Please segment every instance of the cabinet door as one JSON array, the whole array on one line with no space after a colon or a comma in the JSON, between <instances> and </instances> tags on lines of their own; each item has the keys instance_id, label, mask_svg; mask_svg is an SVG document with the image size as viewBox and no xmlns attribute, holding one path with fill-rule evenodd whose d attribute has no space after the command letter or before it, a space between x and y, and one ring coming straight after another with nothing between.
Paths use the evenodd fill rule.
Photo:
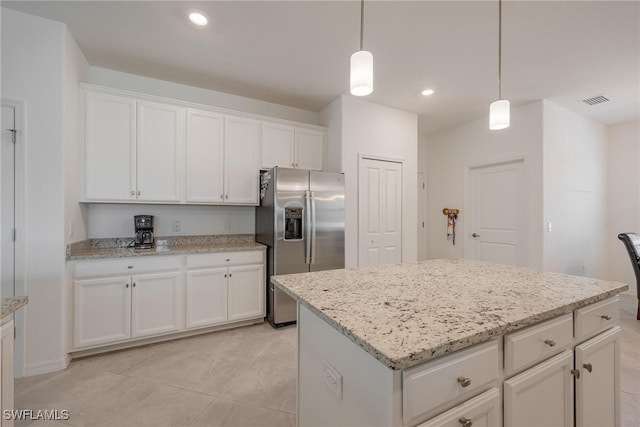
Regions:
<instances>
[{"instance_id":1,"label":"cabinet door","mask_svg":"<svg viewBox=\"0 0 640 427\"><path fill-rule=\"evenodd\" d=\"M182 150L184 143L184 123L185 109L176 106L147 102L137 102L137 157L136 161L137 169L137 199L143 201L172 202L179 202L181 198Z\"/></svg>"},{"instance_id":2,"label":"cabinet door","mask_svg":"<svg viewBox=\"0 0 640 427\"><path fill-rule=\"evenodd\" d=\"M135 177L136 115L135 100L128 98L96 93L85 93L85 102L84 167L85 192L85 199L90 200L113 201L127 201L135 199L135 192L136 186Z\"/></svg>"},{"instance_id":3,"label":"cabinet door","mask_svg":"<svg viewBox=\"0 0 640 427\"><path fill-rule=\"evenodd\" d=\"M246 266L229 267L228 295L228 316L229 320L237 320L264 316L265 312L265 284L264 269L263 265L250 265Z\"/></svg>"},{"instance_id":4,"label":"cabinet door","mask_svg":"<svg viewBox=\"0 0 640 427\"><path fill-rule=\"evenodd\" d=\"M487 427L500 426L501 422L500 418L501 402L499 390L496 387L486 392L461 404L442 414L424 423L419 425L419 427L460 427L468 421L468 426L481 427Z\"/></svg>"},{"instance_id":5,"label":"cabinet door","mask_svg":"<svg viewBox=\"0 0 640 427\"><path fill-rule=\"evenodd\" d=\"M182 293L182 275L178 272L138 275L132 277L131 322L131 337L139 337L160 334L182 330L182 306L183 302Z\"/></svg>"},{"instance_id":6,"label":"cabinet door","mask_svg":"<svg viewBox=\"0 0 640 427\"><path fill-rule=\"evenodd\" d=\"M325 133L323 132L310 129L296 128L296 168L315 170L323 170L324 166L324 145Z\"/></svg>"},{"instance_id":7,"label":"cabinet door","mask_svg":"<svg viewBox=\"0 0 640 427\"><path fill-rule=\"evenodd\" d=\"M571 371L573 364L573 351L566 351L504 382L504 426L543 426L547 427L558 426L573 427L573 378Z\"/></svg>"},{"instance_id":8,"label":"cabinet door","mask_svg":"<svg viewBox=\"0 0 640 427\"><path fill-rule=\"evenodd\" d=\"M295 167L294 152L294 140L295 136L293 127L276 123L262 122L261 147L262 159L261 164L262 168L271 168L277 166L289 168Z\"/></svg>"},{"instance_id":9,"label":"cabinet door","mask_svg":"<svg viewBox=\"0 0 640 427\"><path fill-rule=\"evenodd\" d=\"M220 203L224 201L223 173L224 162L223 158L224 116L209 112L190 109L187 112L186 141L186 203Z\"/></svg>"},{"instance_id":10,"label":"cabinet door","mask_svg":"<svg viewBox=\"0 0 640 427\"><path fill-rule=\"evenodd\" d=\"M80 348L124 340L130 338L131 306L130 276L121 276L96 279L74 280L74 348Z\"/></svg>"},{"instance_id":11,"label":"cabinet door","mask_svg":"<svg viewBox=\"0 0 640 427\"><path fill-rule=\"evenodd\" d=\"M259 125L258 121L237 117L225 116L225 143L224 147L225 153L225 203L258 205L259 169Z\"/></svg>"},{"instance_id":12,"label":"cabinet door","mask_svg":"<svg viewBox=\"0 0 640 427\"><path fill-rule=\"evenodd\" d=\"M12 320L1 326L0 364L0 398L2 414L4 415L4 410L11 410L15 409L14 402L14 323ZM3 415L0 420L0 426L5 427L10 427L14 425L13 419L6 419Z\"/></svg>"},{"instance_id":13,"label":"cabinet door","mask_svg":"<svg viewBox=\"0 0 640 427\"><path fill-rule=\"evenodd\" d=\"M620 327L615 327L576 347L575 352L575 368L580 371L580 377L575 380L576 390L576 426L620 426L620 395L619 372L620 348Z\"/></svg>"},{"instance_id":14,"label":"cabinet door","mask_svg":"<svg viewBox=\"0 0 640 427\"><path fill-rule=\"evenodd\" d=\"M227 267L213 268L187 271L186 278L186 328L192 328L213 325L227 320Z\"/></svg>"}]
</instances>

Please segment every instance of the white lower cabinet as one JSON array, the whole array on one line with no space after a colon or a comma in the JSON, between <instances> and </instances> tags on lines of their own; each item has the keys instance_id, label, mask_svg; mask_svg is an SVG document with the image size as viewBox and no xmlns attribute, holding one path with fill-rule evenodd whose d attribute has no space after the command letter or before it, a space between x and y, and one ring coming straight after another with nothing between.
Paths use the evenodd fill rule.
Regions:
<instances>
[{"instance_id":1,"label":"white lower cabinet","mask_svg":"<svg viewBox=\"0 0 640 427\"><path fill-rule=\"evenodd\" d=\"M620 337L621 331L620 327L615 327L588 341L579 345L575 349L575 367L580 373L575 381L576 413L576 426L620 426L620 394L619 371L620 349Z\"/></svg>"},{"instance_id":2,"label":"white lower cabinet","mask_svg":"<svg viewBox=\"0 0 640 427\"><path fill-rule=\"evenodd\" d=\"M5 318L0 330L1 334L0 349L0 398L2 414L3 415L5 410L14 410L14 322ZM10 427L14 425L13 419L5 419L4 416L0 416L0 427Z\"/></svg>"},{"instance_id":3,"label":"white lower cabinet","mask_svg":"<svg viewBox=\"0 0 640 427\"><path fill-rule=\"evenodd\" d=\"M183 330L184 278L183 257L147 257L147 259L137 259L125 258L78 262L71 265L73 292L73 349L83 349L126 341L131 339L159 335Z\"/></svg>"},{"instance_id":4,"label":"white lower cabinet","mask_svg":"<svg viewBox=\"0 0 640 427\"><path fill-rule=\"evenodd\" d=\"M227 322L265 317L265 286L264 255L263 251L248 251L246 252L206 254L191 255L187 256L186 305L186 328L192 328L205 327Z\"/></svg>"},{"instance_id":5,"label":"white lower cabinet","mask_svg":"<svg viewBox=\"0 0 640 427\"><path fill-rule=\"evenodd\" d=\"M504 382L504 414L505 426L573 426L573 377L571 373L573 366L573 354L570 350L564 352Z\"/></svg>"},{"instance_id":6,"label":"white lower cabinet","mask_svg":"<svg viewBox=\"0 0 640 427\"><path fill-rule=\"evenodd\" d=\"M501 426L501 405L500 392L496 387L486 392L457 406L434 418L426 422L419 425L419 427L492 427Z\"/></svg>"}]
</instances>

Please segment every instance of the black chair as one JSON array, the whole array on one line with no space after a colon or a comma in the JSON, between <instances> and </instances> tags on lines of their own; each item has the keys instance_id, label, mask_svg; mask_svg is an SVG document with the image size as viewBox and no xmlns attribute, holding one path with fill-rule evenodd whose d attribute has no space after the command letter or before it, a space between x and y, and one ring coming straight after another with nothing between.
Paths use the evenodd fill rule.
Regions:
<instances>
[{"instance_id":1,"label":"black chair","mask_svg":"<svg viewBox=\"0 0 640 427\"><path fill-rule=\"evenodd\" d=\"M637 292L638 298L638 304L637 319L640 320L640 235L633 233L621 233L617 236L624 244L630 257L636 279Z\"/></svg>"}]
</instances>

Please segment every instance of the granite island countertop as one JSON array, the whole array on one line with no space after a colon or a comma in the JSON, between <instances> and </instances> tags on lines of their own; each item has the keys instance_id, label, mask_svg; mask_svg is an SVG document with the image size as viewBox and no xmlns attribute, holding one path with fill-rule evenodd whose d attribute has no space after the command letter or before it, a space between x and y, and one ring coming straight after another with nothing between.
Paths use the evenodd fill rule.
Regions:
<instances>
[{"instance_id":1,"label":"granite island countertop","mask_svg":"<svg viewBox=\"0 0 640 427\"><path fill-rule=\"evenodd\" d=\"M255 235L204 235L200 236L183 236L157 237L156 242L166 240L167 246L157 246L151 249L135 249L127 246L134 238L91 239L69 245L67 252L67 261L78 260L165 255L176 255L206 253L260 250L265 250L267 246L255 242Z\"/></svg>"},{"instance_id":2,"label":"granite island countertop","mask_svg":"<svg viewBox=\"0 0 640 427\"><path fill-rule=\"evenodd\" d=\"M0 319L4 319L5 317L10 315L20 308L24 306L28 303L28 296L14 296L16 297L1 298Z\"/></svg>"},{"instance_id":3,"label":"granite island countertop","mask_svg":"<svg viewBox=\"0 0 640 427\"><path fill-rule=\"evenodd\" d=\"M452 352L572 311L577 308L608 298L628 289L628 285L589 278L461 259L440 259L411 263L274 276L271 280L285 292L388 367L395 370L402 370Z\"/></svg>"}]
</instances>

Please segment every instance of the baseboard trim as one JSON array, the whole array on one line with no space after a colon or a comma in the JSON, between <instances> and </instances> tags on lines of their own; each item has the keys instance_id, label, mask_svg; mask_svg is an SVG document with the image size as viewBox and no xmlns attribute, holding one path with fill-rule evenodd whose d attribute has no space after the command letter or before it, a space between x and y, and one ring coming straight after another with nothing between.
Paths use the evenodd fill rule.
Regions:
<instances>
[{"instance_id":1,"label":"baseboard trim","mask_svg":"<svg viewBox=\"0 0 640 427\"><path fill-rule=\"evenodd\" d=\"M24 371L24 375L25 377L48 373L63 370L67 368L71 360L69 356L65 354L64 356L60 358L36 363L30 364L25 364Z\"/></svg>"}]
</instances>

